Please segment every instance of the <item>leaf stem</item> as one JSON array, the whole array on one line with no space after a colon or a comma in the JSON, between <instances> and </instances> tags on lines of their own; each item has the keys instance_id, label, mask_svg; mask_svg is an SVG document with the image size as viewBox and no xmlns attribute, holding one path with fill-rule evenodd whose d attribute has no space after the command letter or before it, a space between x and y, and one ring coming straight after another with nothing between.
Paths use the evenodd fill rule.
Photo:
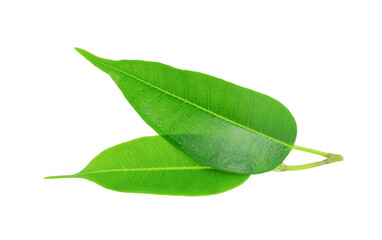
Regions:
<instances>
[{"instance_id":1,"label":"leaf stem","mask_svg":"<svg viewBox=\"0 0 382 240\"><path fill-rule=\"evenodd\" d=\"M280 165L275 169L273 171L279 172L288 171L302 170L316 167L331 163L338 162L343 160L343 158L341 155L335 154L327 153L327 159L326 159L322 161L305 164L299 165L286 165L283 163ZM322 153L324 152L316 151ZM308 149L311 150L313 149ZM318 154L321 155L323 154Z\"/></svg>"},{"instance_id":2,"label":"leaf stem","mask_svg":"<svg viewBox=\"0 0 382 240\"><path fill-rule=\"evenodd\" d=\"M319 155L326 157L329 157L330 153L328 153L320 151L313 149L308 148L295 145L294 144L293 149L297 150L311 153Z\"/></svg>"}]
</instances>

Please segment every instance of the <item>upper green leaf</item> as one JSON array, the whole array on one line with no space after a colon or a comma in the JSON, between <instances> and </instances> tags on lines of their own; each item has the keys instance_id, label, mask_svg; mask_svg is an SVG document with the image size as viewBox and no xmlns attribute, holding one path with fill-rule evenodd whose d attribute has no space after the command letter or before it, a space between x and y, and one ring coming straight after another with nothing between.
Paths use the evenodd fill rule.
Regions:
<instances>
[{"instance_id":1,"label":"upper green leaf","mask_svg":"<svg viewBox=\"0 0 382 240\"><path fill-rule=\"evenodd\" d=\"M93 159L83 170L76 174L70 175L47 177L48 178L83 178L94 182L106 188L122 192L147 193L155 194L176 195L195 196L208 195L220 193L236 187L246 181L250 175L237 174L220 171L198 162L192 159L159 136L153 137L144 137L120 144L105 150Z\"/></svg>"},{"instance_id":2,"label":"upper green leaf","mask_svg":"<svg viewBox=\"0 0 382 240\"><path fill-rule=\"evenodd\" d=\"M196 160L218 169L244 174L265 172L274 169L286 158L294 144L297 132L295 120L286 107L276 100L263 94L230 83L218 78L201 73L177 69L160 63L134 60L127 60L115 61L101 58L79 48L75 49L97 67L109 74L123 93L126 98L146 123L173 145Z\"/></svg>"}]
</instances>

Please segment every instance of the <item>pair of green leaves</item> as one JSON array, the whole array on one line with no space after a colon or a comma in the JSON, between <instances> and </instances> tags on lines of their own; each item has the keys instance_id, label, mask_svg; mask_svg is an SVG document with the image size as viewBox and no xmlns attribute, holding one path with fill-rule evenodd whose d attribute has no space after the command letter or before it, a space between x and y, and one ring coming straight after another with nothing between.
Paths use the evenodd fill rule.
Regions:
<instances>
[{"instance_id":1,"label":"pair of green leaves","mask_svg":"<svg viewBox=\"0 0 382 240\"><path fill-rule=\"evenodd\" d=\"M93 159L87 167L79 173L69 176L59 176L47 178L74 177L84 178L97 183L104 187L118 191L175 195L207 195L226 191L243 183L250 175L271 171L281 164L294 146L297 130L295 121L288 109L275 99L257 92L233 84L218 78L201 73L177 69L160 63L134 60L126 60L116 61L100 58L84 50L76 48L77 51L98 68L110 75L129 102L147 124L151 126L160 136L141 138L109 148Z\"/></svg>"}]
</instances>

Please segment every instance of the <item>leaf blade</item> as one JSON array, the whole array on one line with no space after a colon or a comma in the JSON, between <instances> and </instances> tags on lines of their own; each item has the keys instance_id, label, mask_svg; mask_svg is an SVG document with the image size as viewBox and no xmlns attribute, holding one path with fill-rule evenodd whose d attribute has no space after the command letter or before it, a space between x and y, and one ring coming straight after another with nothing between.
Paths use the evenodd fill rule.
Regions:
<instances>
[{"instance_id":1,"label":"leaf blade","mask_svg":"<svg viewBox=\"0 0 382 240\"><path fill-rule=\"evenodd\" d=\"M81 171L78 174L47 177L47 179L60 178L84 178L108 189L123 192L146 193L165 195L201 196L220 193L231 189L240 185L248 179L249 175L245 175L228 173L217 170L193 160L185 154L178 150L158 135L153 137L145 137L126 142L107 149L98 155Z\"/></svg>"},{"instance_id":2,"label":"leaf blade","mask_svg":"<svg viewBox=\"0 0 382 240\"><path fill-rule=\"evenodd\" d=\"M214 77L200 73L176 69L164 64L134 60L126 60L116 61L100 58L82 49L75 49L97 67L109 74L134 108L146 123L172 144L196 160L222 170L240 173L259 173L269 171L277 167L286 157L294 144L297 132L297 128L293 117L288 110L282 104L268 96L235 85Z\"/></svg>"}]
</instances>

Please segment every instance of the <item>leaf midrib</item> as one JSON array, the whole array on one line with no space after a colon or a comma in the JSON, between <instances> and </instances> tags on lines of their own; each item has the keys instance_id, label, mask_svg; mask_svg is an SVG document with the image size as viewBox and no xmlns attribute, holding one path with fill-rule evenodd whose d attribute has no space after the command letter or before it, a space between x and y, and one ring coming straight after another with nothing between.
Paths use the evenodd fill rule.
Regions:
<instances>
[{"instance_id":1,"label":"leaf midrib","mask_svg":"<svg viewBox=\"0 0 382 240\"><path fill-rule=\"evenodd\" d=\"M99 173L116 172L127 172L132 171L130 172L139 171L152 171L175 170L192 170L209 169L213 169L212 167L206 166L198 166L194 167L172 167L154 168L143 168L125 169L126 168L120 169L115 169L101 170L85 172L81 172L74 175L83 175Z\"/></svg>"},{"instance_id":2,"label":"leaf midrib","mask_svg":"<svg viewBox=\"0 0 382 240\"><path fill-rule=\"evenodd\" d=\"M99 61L90 55L93 60L98 63L127 75L143 83L160 91L171 96L187 103L208 113L222 119L239 127L257 134L264 137L281 144L286 146L290 148L293 148L293 146L281 141L264 134L241 124L233 121L225 117L211 111L198 105L180 97L167 91L156 86L137 77L131 74L119 69Z\"/></svg>"}]
</instances>

